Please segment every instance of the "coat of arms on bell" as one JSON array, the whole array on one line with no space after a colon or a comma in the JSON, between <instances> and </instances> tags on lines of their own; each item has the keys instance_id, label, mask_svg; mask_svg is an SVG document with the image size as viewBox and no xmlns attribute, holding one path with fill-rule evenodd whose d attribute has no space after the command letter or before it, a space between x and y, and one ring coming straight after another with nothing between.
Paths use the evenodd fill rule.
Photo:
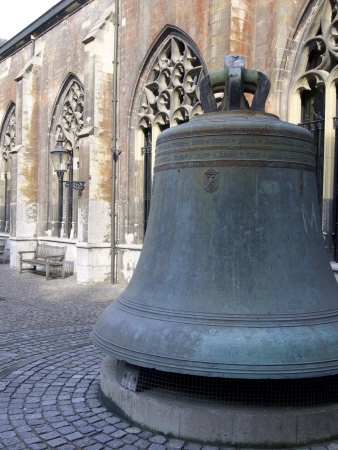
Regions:
<instances>
[{"instance_id":1,"label":"coat of arms on bell","mask_svg":"<svg viewBox=\"0 0 338 450\"><path fill-rule=\"evenodd\" d=\"M214 192L218 189L219 183L219 173L216 169L212 168L208 168L204 173L204 187L206 191L210 193Z\"/></svg>"}]
</instances>

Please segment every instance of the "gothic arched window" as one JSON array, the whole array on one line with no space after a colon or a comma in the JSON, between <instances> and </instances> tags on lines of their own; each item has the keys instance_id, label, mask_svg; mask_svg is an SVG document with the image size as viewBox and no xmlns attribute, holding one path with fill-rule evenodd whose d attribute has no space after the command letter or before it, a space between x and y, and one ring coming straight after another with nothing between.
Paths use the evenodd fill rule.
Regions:
<instances>
[{"instance_id":1,"label":"gothic arched window","mask_svg":"<svg viewBox=\"0 0 338 450\"><path fill-rule=\"evenodd\" d=\"M154 163L154 152L157 136L165 129L188 121L194 116L203 113L200 101L198 86L204 75L204 71L201 58L196 49L181 36L175 34L167 37L158 50L147 73L146 80L141 95L141 99L138 111L138 121L137 151L143 161L143 230L145 234L150 205L153 167Z\"/></svg>"},{"instance_id":2,"label":"gothic arched window","mask_svg":"<svg viewBox=\"0 0 338 450\"><path fill-rule=\"evenodd\" d=\"M0 197L1 201L0 206L0 231L8 233L10 232L10 214L11 192L10 182L11 184L12 158L12 154L16 144L16 125L15 104L11 103L8 108L1 130L0 137L1 165L2 168L1 173L1 188Z\"/></svg>"},{"instance_id":3,"label":"gothic arched window","mask_svg":"<svg viewBox=\"0 0 338 450\"><path fill-rule=\"evenodd\" d=\"M335 153L335 136L332 118L338 116L337 101L338 71L338 25L337 0L326 0L320 12L311 24L307 26L305 30L312 29L311 34L307 36L295 62L296 79L291 97L290 108L290 119L309 129L314 135L317 164L317 183L320 209L322 214L322 224L328 250L330 254L335 246L338 251L337 224L338 199L337 197L338 163L333 163L338 157Z\"/></svg>"},{"instance_id":4,"label":"gothic arched window","mask_svg":"<svg viewBox=\"0 0 338 450\"><path fill-rule=\"evenodd\" d=\"M49 150L52 151L55 147L60 134L63 136L63 146L69 153L70 158L67 171L64 176L64 180L71 182L78 179L79 165L79 134L83 126L84 92L82 84L75 76L70 75L65 82L55 106L51 128ZM73 191L73 183L66 184L66 188L63 192L63 211L61 223L58 223L57 212L57 202L59 201L57 194L57 177L54 172L54 179L52 197L52 202L53 206L49 220L52 224L52 234L61 237L73 238L77 236L77 200L78 194Z\"/></svg>"}]
</instances>

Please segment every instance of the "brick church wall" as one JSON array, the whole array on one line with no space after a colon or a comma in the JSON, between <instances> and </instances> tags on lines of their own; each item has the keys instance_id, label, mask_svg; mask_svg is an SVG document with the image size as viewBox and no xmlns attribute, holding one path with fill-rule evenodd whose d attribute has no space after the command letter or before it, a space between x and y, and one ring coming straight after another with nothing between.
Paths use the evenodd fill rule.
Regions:
<instances>
[{"instance_id":1,"label":"brick church wall","mask_svg":"<svg viewBox=\"0 0 338 450\"><path fill-rule=\"evenodd\" d=\"M77 238L69 245L69 257L74 263L74 271L80 270L79 281L105 281L109 280L110 236L112 106L113 84L114 36L113 13L115 0L90 0L37 38L32 56L32 43L20 48L10 56L0 61L0 126L3 122L10 101L16 104L17 126L17 150L13 157L12 198L14 219L11 231L13 242L13 257L10 262L15 266L15 252L20 248L31 247L37 238L52 239L48 209L56 207L56 180L50 161L50 129L55 104L65 79L70 74L74 74L84 86L84 130L80 138L80 164L78 176L86 181L86 186L79 201L79 228ZM142 213L136 205L141 195L141 162L135 163L136 136L141 95L148 73L157 51L168 34L177 32L197 50L206 72L223 69L225 54L244 54L246 67L262 71L271 78L271 91L267 104L267 111L279 115L287 121L289 113L289 96L295 70L294 64L307 28L313 21L325 0L188 0L120 0L118 60L118 89L117 146L122 152L117 163L116 218L117 262L118 281L125 283L130 279L142 247L143 237L140 224ZM54 197L54 205L47 201ZM17 243L20 237L25 244Z\"/></svg>"}]
</instances>

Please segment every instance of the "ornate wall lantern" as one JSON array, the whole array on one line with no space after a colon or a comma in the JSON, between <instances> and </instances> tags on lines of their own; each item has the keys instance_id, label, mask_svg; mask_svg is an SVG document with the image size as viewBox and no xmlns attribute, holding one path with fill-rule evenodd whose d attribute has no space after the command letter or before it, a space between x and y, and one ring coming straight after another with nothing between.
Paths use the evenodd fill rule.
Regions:
<instances>
[{"instance_id":1,"label":"ornate wall lantern","mask_svg":"<svg viewBox=\"0 0 338 450\"><path fill-rule=\"evenodd\" d=\"M68 170L68 165L70 160L70 156L71 156L69 151L63 147L63 141L64 141L62 133L60 133L58 137L57 144L55 148L50 152L51 154L53 164L54 168L58 175L63 177L64 173ZM58 173L61 172L60 174Z\"/></svg>"}]
</instances>

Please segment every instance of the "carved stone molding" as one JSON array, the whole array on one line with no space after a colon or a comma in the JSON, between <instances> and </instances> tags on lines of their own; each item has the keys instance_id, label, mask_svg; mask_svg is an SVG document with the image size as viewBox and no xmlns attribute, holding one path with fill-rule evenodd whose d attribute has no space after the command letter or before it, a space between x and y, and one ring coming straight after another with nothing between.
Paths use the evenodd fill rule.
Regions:
<instances>
[{"instance_id":1,"label":"carved stone molding","mask_svg":"<svg viewBox=\"0 0 338 450\"><path fill-rule=\"evenodd\" d=\"M16 124L15 105L12 105L7 114L4 124L2 128L1 136L0 138L2 156L7 162L11 154L15 152L16 148Z\"/></svg>"},{"instance_id":2,"label":"carved stone molding","mask_svg":"<svg viewBox=\"0 0 338 450\"><path fill-rule=\"evenodd\" d=\"M149 72L141 98L139 110L139 123L141 127L157 124L161 130L162 129L185 122L195 115L202 114L202 109L199 96L198 87L199 83L204 76L202 64L200 60L192 48L183 40L176 36L171 36L162 46Z\"/></svg>"},{"instance_id":3,"label":"carved stone molding","mask_svg":"<svg viewBox=\"0 0 338 450\"><path fill-rule=\"evenodd\" d=\"M336 0L326 0L320 21L320 25L316 35L306 40L302 48L300 63L299 65L303 71L298 77L297 86L303 79L301 88L307 90L311 89L309 82L315 83L315 87L319 87L320 83L326 80L328 75L337 64L338 56L338 8Z\"/></svg>"},{"instance_id":4,"label":"carved stone molding","mask_svg":"<svg viewBox=\"0 0 338 450\"><path fill-rule=\"evenodd\" d=\"M322 86L325 86L326 83L329 75L326 71L322 70L311 70L309 71L308 71L299 78L296 84L296 91L303 92L301 91L307 90L316 89Z\"/></svg>"},{"instance_id":5,"label":"carved stone molding","mask_svg":"<svg viewBox=\"0 0 338 450\"><path fill-rule=\"evenodd\" d=\"M24 78L26 77L33 71L34 67L40 67L42 63L42 58L40 54L41 53L38 54L33 56L27 63L22 70L17 76L14 80L18 82L20 81Z\"/></svg>"},{"instance_id":6,"label":"carved stone molding","mask_svg":"<svg viewBox=\"0 0 338 450\"><path fill-rule=\"evenodd\" d=\"M3 231L7 233L10 231L10 183L9 183L11 176L11 164L12 154L16 152L16 111L15 104L11 103L8 108L3 125L1 129L0 138L0 146L1 156L3 161L2 168L3 175L1 177L2 181L1 184L1 188L0 223L0 231Z\"/></svg>"},{"instance_id":7,"label":"carved stone molding","mask_svg":"<svg viewBox=\"0 0 338 450\"><path fill-rule=\"evenodd\" d=\"M54 135L55 139L55 144L60 132L62 132L65 138L64 147L71 151L78 150L78 145L79 135L83 127L84 122L83 118L84 102L84 91L82 86L75 80L73 80L67 90L62 100L62 104L59 108L60 113L58 117Z\"/></svg>"},{"instance_id":8,"label":"carved stone molding","mask_svg":"<svg viewBox=\"0 0 338 450\"><path fill-rule=\"evenodd\" d=\"M105 27L108 22L113 20L113 12L111 8L107 8L107 9L99 21L94 25L90 31L82 41L84 45L86 45L96 39L101 30Z\"/></svg>"},{"instance_id":9,"label":"carved stone molding","mask_svg":"<svg viewBox=\"0 0 338 450\"><path fill-rule=\"evenodd\" d=\"M79 185L77 180L79 169L79 153L80 139L84 129L84 88L78 79L71 73L63 85L54 109L50 131L49 149L54 150L61 132L63 136L63 147L70 152L70 159L67 170L64 176L64 185L67 189L63 192L63 210L60 237L67 237L72 239L77 237L78 207L78 196L73 194L73 189L77 190ZM54 208L50 208L49 212L47 233L51 231L52 235L58 235L58 229L59 223L56 219ZM54 181L49 190L49 201L55 204L55 191L57 188L57 178L54 171Z\"/></svg>"}]
</instances>

